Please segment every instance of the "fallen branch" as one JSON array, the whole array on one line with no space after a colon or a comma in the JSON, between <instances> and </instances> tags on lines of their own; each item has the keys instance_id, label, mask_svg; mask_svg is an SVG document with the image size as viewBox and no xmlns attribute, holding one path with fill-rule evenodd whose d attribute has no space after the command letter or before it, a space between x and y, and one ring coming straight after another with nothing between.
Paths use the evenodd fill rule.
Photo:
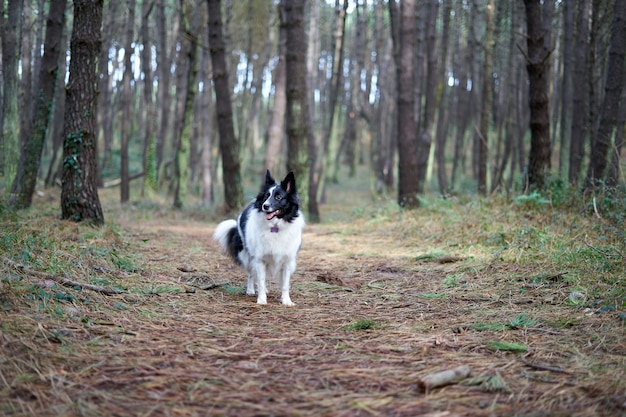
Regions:
<instances>
[{"instance_id":1,"label":"fallen branch","mask_svg":"<svg viewBox=\"0 0 626 417\"><path fill-rule=\"evenodd\" d=\"M432 374L426 376L418 380L418 386L422 391L427 392L431 389L456 383L470 376L470 369L468 365L463 365L456 368Z\"/></svg>"},{"instance_id":2,"label":"fallen branch","mask_svg":"<svg viewBox=\"0 0 626 417\"><path fill-rule=\"evenodd\" d=\"M521 361L526 365L534 369L540 370L544 370L553 372L558 373L570 374L572 373L568 371L557 367L547 366L548 365L535 364L527 360L526 357L531 353L528 353L520 357Z\"/></svg>"},{"instance_id":3,"label":"fallen branch","mask_svg":"<svg viewBox=\"0 0 626 417\"><path fill-rule=\"evenodd\" d=\"M81 282L47 273L30 269L23 265L15 262L5 257L2 257L2 261L8 266L29 275L37 277L42 279L51 280L62 285L70 287L75 287L77 286L107 295L121 294L125 292L118 289L105 287Z\"/></svg>"}]
</instances>

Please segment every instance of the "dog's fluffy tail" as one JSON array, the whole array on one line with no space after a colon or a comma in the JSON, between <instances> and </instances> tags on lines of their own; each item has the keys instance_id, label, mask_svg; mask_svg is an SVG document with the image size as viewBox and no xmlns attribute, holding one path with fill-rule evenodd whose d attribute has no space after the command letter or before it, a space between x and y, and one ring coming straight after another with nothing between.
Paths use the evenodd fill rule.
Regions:
<instances>
[{"instance_id":1,"label":"dog's fluffy tail","mask_svg":"<svg viewBox=\"0 0 626 417\"><path fill-rule=\"evenodd\" d=\"M219 245L223 251L237 262L240 263L238 255L243 249L243 244L237 228L237 221L230 219L219 223L213 235L213 239L219 243Z\"/></svg>"}]
</instances>

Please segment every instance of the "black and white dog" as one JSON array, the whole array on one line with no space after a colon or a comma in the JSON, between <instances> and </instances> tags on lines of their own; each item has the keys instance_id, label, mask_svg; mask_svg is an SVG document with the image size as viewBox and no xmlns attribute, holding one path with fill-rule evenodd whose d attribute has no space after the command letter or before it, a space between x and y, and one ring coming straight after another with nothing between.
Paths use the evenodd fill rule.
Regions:
<instances>
[{"instance_id":1,"label":"black and white dog","mask_svg":"<svg viewBox=\"0 0 626 417\"><path fill-rule=\"evenodd\" d=\"M247 270L247 295L254 295L256 282L257 304L267 304L266 278L276 278L280 287L282 304L289 306L295 305L290 298L290 278L296 267L296 258L302 242L302 233L305 223L300 207L300 200L296 190L295 176L291 171L279 185L267 170L265 177L265 182L256 198L241 212L237 220L225 220L218 225L213 236L223 250Z\"/></svg>"}]
</instances>

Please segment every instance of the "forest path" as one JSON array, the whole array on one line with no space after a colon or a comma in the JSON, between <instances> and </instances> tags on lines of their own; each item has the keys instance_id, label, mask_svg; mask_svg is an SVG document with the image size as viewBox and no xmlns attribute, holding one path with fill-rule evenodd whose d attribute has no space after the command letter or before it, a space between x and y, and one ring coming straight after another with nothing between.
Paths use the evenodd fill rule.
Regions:
<instances>
[{"instance_id":1,"label":"forest path","mask_svg":"<svg viewBox=\"0 0 626 417\"><path fill-rule=\"evenodd\" d=\"M123 360L123 375L138 388L136 397L125 392L111 401L125 409L154 410L155 415L320 415L324 416L391 415L517 415L541 410L577 415L611 415L615 410L599 397L621 402L619 377L584 376L593 361L604 376L618 372L609 365L624 360L586 345L576 327L556 328L565 310L555 301L555 288L519 292L519 282L504 282L502 276L517 274L515 265L495 263L464 279L464 273L477 267L473 260L447 256L421 256L434 250L426 243L404 238L393 228L371 226L361 229L364 220L307 225L290 296L297 306L290 308L280 305L276 286L269 285L268 305L261 306L244 294L245 272L220 253L212 237L215 224L180 218L176 220L118 221L137 244L144 261L144 288L154 288L153 298L140 297L131 309L136 313L123 353L131 349L137 360ZM424 395L417 387L421 376L467 364L475 378L472 384L453 385ZM507 323L518 316L540 318L540 323L507 328ZM585 329L596 333L601 322L586 318ZM606 343L619 347L619 334L616 339ZM586 393L590 389L601 391L602 395ZM162 400L153 404L150 395Z\"/></svg>"}]
</instances>

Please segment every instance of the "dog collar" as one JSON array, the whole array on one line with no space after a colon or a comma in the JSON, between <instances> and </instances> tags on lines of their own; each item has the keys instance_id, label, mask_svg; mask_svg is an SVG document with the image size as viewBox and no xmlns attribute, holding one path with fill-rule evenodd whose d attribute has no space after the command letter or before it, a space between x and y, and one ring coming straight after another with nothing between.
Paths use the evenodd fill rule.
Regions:
<instances>
[{"instance_id":1,"label":"dog collar","mask_svg":"<svg viewBox=\"0 0 626 417\"><path fill-rule=\"evenodd\" d=\"M270 230L271 233L277 233L279 232L279 228L277 227L271 227Z\"/></svg>"}]
</instances>

